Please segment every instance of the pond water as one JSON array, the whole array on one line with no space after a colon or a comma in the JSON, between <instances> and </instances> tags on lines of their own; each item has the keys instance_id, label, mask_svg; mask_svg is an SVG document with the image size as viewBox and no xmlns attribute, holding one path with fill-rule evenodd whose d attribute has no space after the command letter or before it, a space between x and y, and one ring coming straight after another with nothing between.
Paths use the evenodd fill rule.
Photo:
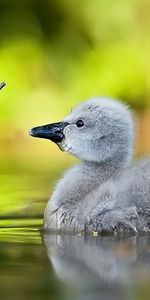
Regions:
<instances>
[{"instance_id":1,"label":"pond water","mask_svg":"<svg viewBox=\"0 0 150 300\"><path fill-rule=\"evenodd\" d=\"M96 300L100 299L105 300L111 299L120 300L128 299L141 300L149 299L150 291L150 236L146 235L144 236L112 237L90 236L45 234L41 233L38 227L32 223L32 227L24 228L0 228L0 299L16 300L25 299L32 300L61 299Z\"/></svg>"},{"instance_id":2,"label":"pond water","mask_svg":"<svg viewBox=\"0 0 150 300\"><path fill-rule=\"evenodd\" d=\"M49 182L55 181L53 175L49 179L49 174L44 176L33 175L29 176L28 174L17 175L3 174L1 178L0 225L0 299L5 300L64 300L110 300L150 300L150 235L124 236L99 236L43 233L40 229L42 225L42 215L49 193Z\"/></svg>"}]
</instances>

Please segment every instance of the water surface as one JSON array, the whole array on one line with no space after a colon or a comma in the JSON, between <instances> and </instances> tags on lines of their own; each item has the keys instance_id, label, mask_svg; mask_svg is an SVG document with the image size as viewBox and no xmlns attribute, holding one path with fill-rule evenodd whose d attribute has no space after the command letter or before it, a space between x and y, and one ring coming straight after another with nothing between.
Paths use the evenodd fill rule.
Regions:
<instances>
[{"instance_id":1,"label":"water surface","mask_svg":"<svg viewBox=\"0 0 150 300\"><path fill-rule=\"evenodd\" d=\"M81 235L71 235L41 234L38 227L32 225L30 228L4 228L0 229L0 287L1 299L15 300L34 299L44 300L49 299L87 299L95 300L102 299L102 300L109 299L131 299L138 300L149 299L150 291L150 235L120 238L118 237L96 237Z\"/></svg>"},{"instance_id":2,"label":"water surface","mask_svg":"<svg viewBox=\"0 0 150 300\"><path fill-rule=\"evenodd\" d=\"M150 300L150 235L124 236L99 236L43 233L40 229L42 225L43 212L50 193L50 184L56 180L53 174L23 174L0 174L1 183L0 202L0 299L5 300L66 300L110 300Z\"/></svg>"}]
</instances>

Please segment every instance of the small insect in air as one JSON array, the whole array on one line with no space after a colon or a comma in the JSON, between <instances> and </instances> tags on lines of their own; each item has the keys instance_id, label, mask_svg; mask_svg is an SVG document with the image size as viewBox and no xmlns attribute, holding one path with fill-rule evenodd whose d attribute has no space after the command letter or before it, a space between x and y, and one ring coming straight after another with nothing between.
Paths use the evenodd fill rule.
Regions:
<instances>
[{"instance_id":1,"label":"small insect in air","mask_svg":"<svg viewBox=\"0 0 150 300\"><path fill-rule=\"evenodd\" d=\"M0 84L0 91L5 85L6 87L6 83L4 82L3 82L1 83Z\"/></svg>"}]
</instances>

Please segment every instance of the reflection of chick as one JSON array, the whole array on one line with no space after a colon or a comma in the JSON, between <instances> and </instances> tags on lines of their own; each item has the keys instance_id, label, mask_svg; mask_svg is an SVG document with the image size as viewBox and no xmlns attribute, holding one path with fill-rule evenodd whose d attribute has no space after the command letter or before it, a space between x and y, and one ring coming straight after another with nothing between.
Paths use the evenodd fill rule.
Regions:
<instances>
[{"instance_id":1,"label":"reflection of chick","mask_svg":"<svg viewBox=\"0 0 150 300\"><path fill-rule=\"evenodd\" d=\"M106 300L111 299L116 300L133 299L134 289L145 287L145 282L149 282L150 274L150 255L149 251L150 243L150 239L149 235L143 236L135 236L124 239L109 237L92 237L91 235L81 236L69 234L48 234L43 235L44 243L47 249L47 254L56 274L60 280L66 283L69 288L73 289L73 296L69 299L93 299L97 300L101 299Z\"/></svg>"},{"instance_id":2,"label":"reflection of chick","mask_svg":"<svg viewBox=\"0 0 150 300\"><path fill-rule=\"evenodd\" d=\"M126 106L112 99L96 98L81 104L72 111L62 122L34 128L30 131L31 136L46 138L56 142L60 149L68 152L76 156L81 159L81 163L70 169L60 181L56 187L56 189L46 207L44 219L44 228L55 230L80 231L110 231L115 230L119 231L138 230L147 230L150 226L150 160L145 160L138 162L131 166L129 163L132 153L133 135L134 137L133 122L130 112Z\"/></svg>"}]
</instances>

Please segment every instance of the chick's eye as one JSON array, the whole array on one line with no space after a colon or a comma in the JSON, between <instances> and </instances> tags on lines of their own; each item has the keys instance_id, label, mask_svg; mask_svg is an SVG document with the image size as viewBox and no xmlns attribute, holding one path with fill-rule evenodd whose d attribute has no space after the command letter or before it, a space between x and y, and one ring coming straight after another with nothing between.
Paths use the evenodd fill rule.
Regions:
<instances>
[{"instance_id":1,"label":"chick's eye","mask_svg":"<svg viewBox=\"0 0 150 300\"><path fill-rule=\"evenodd\" d=\"M83 127L84 125L84 121L82 120L78 120L76 123L77 127Z\"/></svg>"}]
</instances>

